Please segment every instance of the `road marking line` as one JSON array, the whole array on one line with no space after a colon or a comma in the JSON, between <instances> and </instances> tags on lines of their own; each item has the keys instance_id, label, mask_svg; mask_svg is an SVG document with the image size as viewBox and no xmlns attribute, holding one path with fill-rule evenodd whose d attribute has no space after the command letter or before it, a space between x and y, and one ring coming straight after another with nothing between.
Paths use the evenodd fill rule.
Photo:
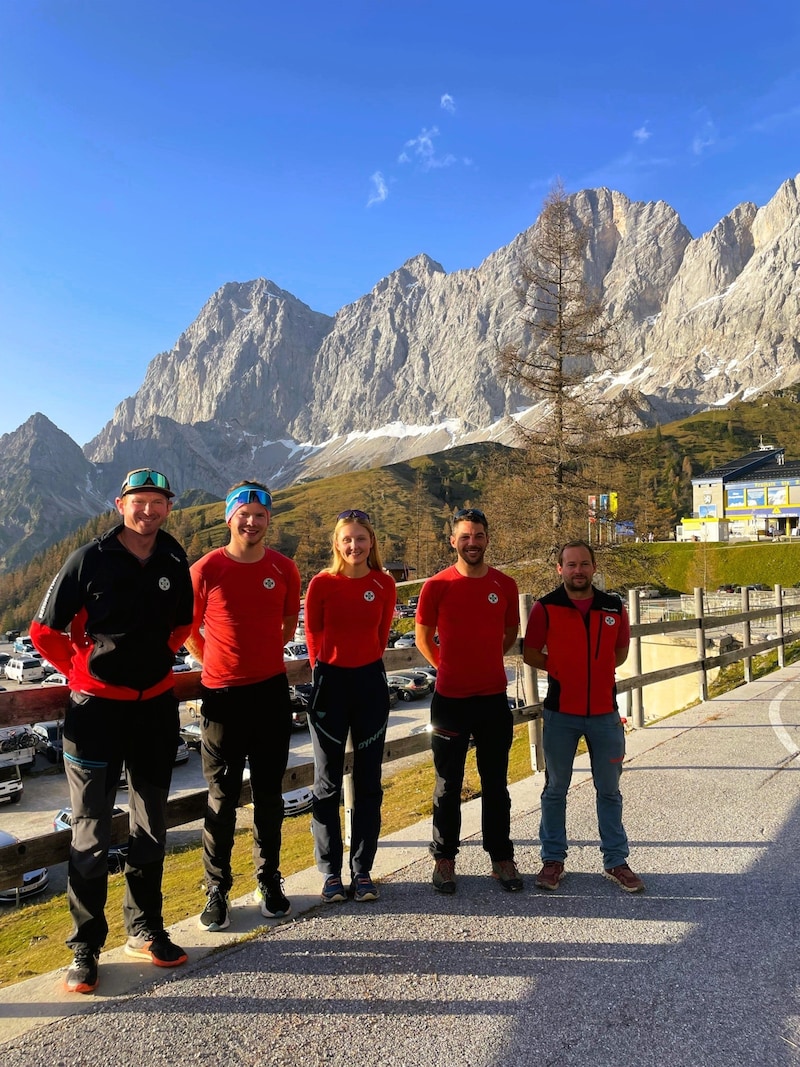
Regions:
<instances>
[{"instance_id":1,"label":"road marking line","mask_svg":"<svg viewBox=\"0 0 800 1067\"><path fill-rule=\"evenodd\" d=\"M792 758L800 753L800 749L791 738L782 722L780 711L782 701L792 690L793 686L785 686L770 703L768 712L769 720L778 739L787 750Z\"/></svg>"}]
</instances>

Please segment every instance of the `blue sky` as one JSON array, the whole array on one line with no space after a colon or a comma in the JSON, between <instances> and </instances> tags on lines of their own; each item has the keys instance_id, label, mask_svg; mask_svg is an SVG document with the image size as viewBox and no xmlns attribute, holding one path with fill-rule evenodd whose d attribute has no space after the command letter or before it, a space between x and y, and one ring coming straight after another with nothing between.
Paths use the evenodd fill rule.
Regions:
<instances>
[{"instance_id":1,"label":"blue sky","mask_svg":"<svg viewBox=\"0 0 800 1067\"><path fill-rule=\"evenodd\" d=\"M752 4L577 0L559 5L439 0L402 3L305 0L292 6L265 0L127 0L4 0L0 19L0 434L11 431L39 410L82 445L101 429L119 401L137 391L151 357L171 347L211 294L225 282L267 277L314 308L329 314L362 295L409 258L424 251L450 271L472 267L532 224L553 181L560 176L568 191L605 185L637 200L665 200L697 237L745 199L762 206L800 166L800 7L787 1Z\"/></svg>"}]
</instances>

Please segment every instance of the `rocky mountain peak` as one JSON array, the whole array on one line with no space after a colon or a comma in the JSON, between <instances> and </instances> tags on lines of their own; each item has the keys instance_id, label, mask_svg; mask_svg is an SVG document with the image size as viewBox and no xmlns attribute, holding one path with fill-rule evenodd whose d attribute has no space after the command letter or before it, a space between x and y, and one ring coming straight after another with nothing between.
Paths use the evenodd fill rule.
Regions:
<instances>
[{"instance_id":1,"label":"rocky mountain peak","mask_svg":"<svg viewBox=\"0 0 800 1067\"><path fill-rule=\"evenodd\" d=\"M60 493L93 513L112 498L126 470L143 465L161 466L180 491L196 488L219 495L241 477L256 477L278 487L294 480L403 459L479 439L516 443L516 421L535 422L539 409L497 374L497 352L505 343L526 343L519 301L520 265L536 227L536 223L476 266L450 273L426 253L414 256L333 317L319 313L267 278L225 284L213 294L174 345L151 360L139 390L118 405L111 420L85 448L83 453L39 414L3 440L6 487L0 491L0 549L33 528L20 509L30 499L28 467L43 474L37 494ZM587 231L586 273L615 324L619 348L617 377L587 381L587 388L633 391L651 418L666 420L800 380L799 220L798 179L792 178L762 208L740 203L707 233L694 240L673 208L663 202L640 203L608 188L583 190L570 197L570 209Z\"/></svg>"}]
</instances>

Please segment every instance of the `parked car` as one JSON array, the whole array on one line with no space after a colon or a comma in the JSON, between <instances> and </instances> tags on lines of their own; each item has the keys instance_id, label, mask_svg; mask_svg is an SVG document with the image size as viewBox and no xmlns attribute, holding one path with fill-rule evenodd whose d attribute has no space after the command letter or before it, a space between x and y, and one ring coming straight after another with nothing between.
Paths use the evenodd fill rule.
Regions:
<instances>
[{"instance_id":1,"label":"parked car","mask_svg":"<svg viewBox=\"0 0 800 1067\"><path fill-rule=\"evenodd\" d=\"M40 659L26 655L13 657L6 665L5 672L8 679L21 683L25 682L32 683L41 682L46 676Z\"/></svg>"},{"instance_id":2,"label":"parked car","mask_svg":"<svg viewBox=\"0 0 800 1067\"><path fill-rule=\"evenodd\" d=\"M199 721L194 720L180 727L180 737L187 747L199 749L201 744L201 727Z\"/></svg>"},{"instance_id":3,"label":"parked car","mask_svg":"<svg viewBox=\"0 0 800 1067\"><path fill-rule=\"evenodd\" d=\"M63 761L63 720L51 720L37 723L32 726L32 732L36 738L36 748L38 753L44 755L48 762L55 764Z\"/></svg>"},{"instance_id":4,"label":"parked car","mask_svg":"<svg viewBox=\"0 0 800 1067\"><path fill-rule=\"evenodd\" d=\"M284 660L289 660L308 659L308 654L307 644L300 642L295 641L287 643L284 647Z\"/></svg>"},{"instance_id":5,"label":"parked car","mask_svg":"<svg viewBox=\"0 0 800 1067\"><path fill-rule=\"evenodd\" d=\"M309 697L304 691L300 691L300 686L290 686L290 697L292 708L292 725L294 729L306 729L308 725L308 717L307 713Z\"/></svg>"},{"instance_id":6,"label":"parked car","mask_svg":"<svg viewBox=\"0 0 800 1067\"><path fill-rule=\"evenodd\" d=\"M108 853L108 864L110 873L120 873L124 868L128 852L128 843L111 844ZM72 807L63 807L56 815L53 820L53 830L58 831L72 828ZM124 814L124 809L114 805L111 815L115 816Z\"/></svg>"},{"instance_id":7,"label":"parked car","mask_svg":"<svg viewBox=\"0 0 800 1067\"><path fill-rule=\"evenodd\" d=\"M0 653L0 675L4 676L5 672L5 667L12 657L11 658L11 654L3 652L4 653Z\"/></svg>"},{"instance_id":8,"label":"parked car","mask_svg":"<svg viewBox=\"0 0 800 1067\"><path fill-rule=\"evenodd\" d=\"M398 697L407 702L424 697L430 693L432 688L432 680L424 673L391 671L386 673L389 685L397 689Z\"/></svg>"},{"instance_id":9,"label":"parked car","mask_svg":"<svg viewBox=\"0 0 800 1067\"><path fill-rule=\"evenodd\" d=\"M425 665L414 668L414 673L419 673L427 675L434 683L438 673L438 668L431 665Z\"/></svg>"},{"instance_id":10,"label":"parked car","mask_svg":"<svg viewBox=\"0 0 800 1067\"><path fill-rule=\"evenodd\" d=\"M23 885L9 889L0 890L0 903L16 903L18 899L22 900L35 895L45 890L49 882L49 873L47 867L37 869L27 872L23 875ZM17 844L19 843L19 839L10 833L0 830L0 847Z\"/></svg>"},{"instance_id":11,"label":"parked car","mask_svg":"<svg viewBox=\"0 0 800 1067\"><path fill-rule=\"evenodd\" d=\"M661 591L656 587L652 585L641 585L633 588L641 599L653 599L660 598L662 595Z\"/></svg>"},{"instance_id":12,"label":"parked car","mask_svg":"<svg viewBox=\"0 0 800 1067\"><path fill-rule=\"evenodd\" d=\"M394 648L406 648L415 647L415 635L412 631L401 635L395 642Z\"/></svg>"},{"instance_id":13,"label":"parked car","mask_svg":"<svg viewBox=\"0 0 800 1067\"><path fill-rule=\"evenodd\" d=\"M313 802L313 794L311 789L307 786L303 786L283 794L284 808L284 816L298 815L311 809Z\"/></svg>"},{"instance_id":14,"label":"parked car","mask_svg":"<svg viewBox=\"0 0 800 1067\"><path fill-rule=\"evenodd\" d=\"M43 681L42 684L46 686L64 686L68 685L68 681L65 675L59 672L49 674Z\"/></svg>"}]
</instances>

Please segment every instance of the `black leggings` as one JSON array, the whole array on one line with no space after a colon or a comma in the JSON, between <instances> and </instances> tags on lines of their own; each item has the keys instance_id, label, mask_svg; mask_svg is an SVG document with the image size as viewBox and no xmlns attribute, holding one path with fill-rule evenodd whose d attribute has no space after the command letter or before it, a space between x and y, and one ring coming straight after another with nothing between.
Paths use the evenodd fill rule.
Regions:
<instances>
[{"instance_id":1,"label":"black leggings","mask_svg":"<svg viewBox=\"0 0 800 1067\"><path fill-rule=\"evenodd\" d=\"M369 873L375 857L381 822L382 785L381 780L383 749L389 710L388 688L382 660L362 667L343 668L317 663L314 673L315 682L309 719L315 760L315 772L312 827L318 869L326 875L341 875L343 859L343 842L339 809L348 732L352 735L354 800L350 854L351 874Z\"/></svg>"}]
</instances>

